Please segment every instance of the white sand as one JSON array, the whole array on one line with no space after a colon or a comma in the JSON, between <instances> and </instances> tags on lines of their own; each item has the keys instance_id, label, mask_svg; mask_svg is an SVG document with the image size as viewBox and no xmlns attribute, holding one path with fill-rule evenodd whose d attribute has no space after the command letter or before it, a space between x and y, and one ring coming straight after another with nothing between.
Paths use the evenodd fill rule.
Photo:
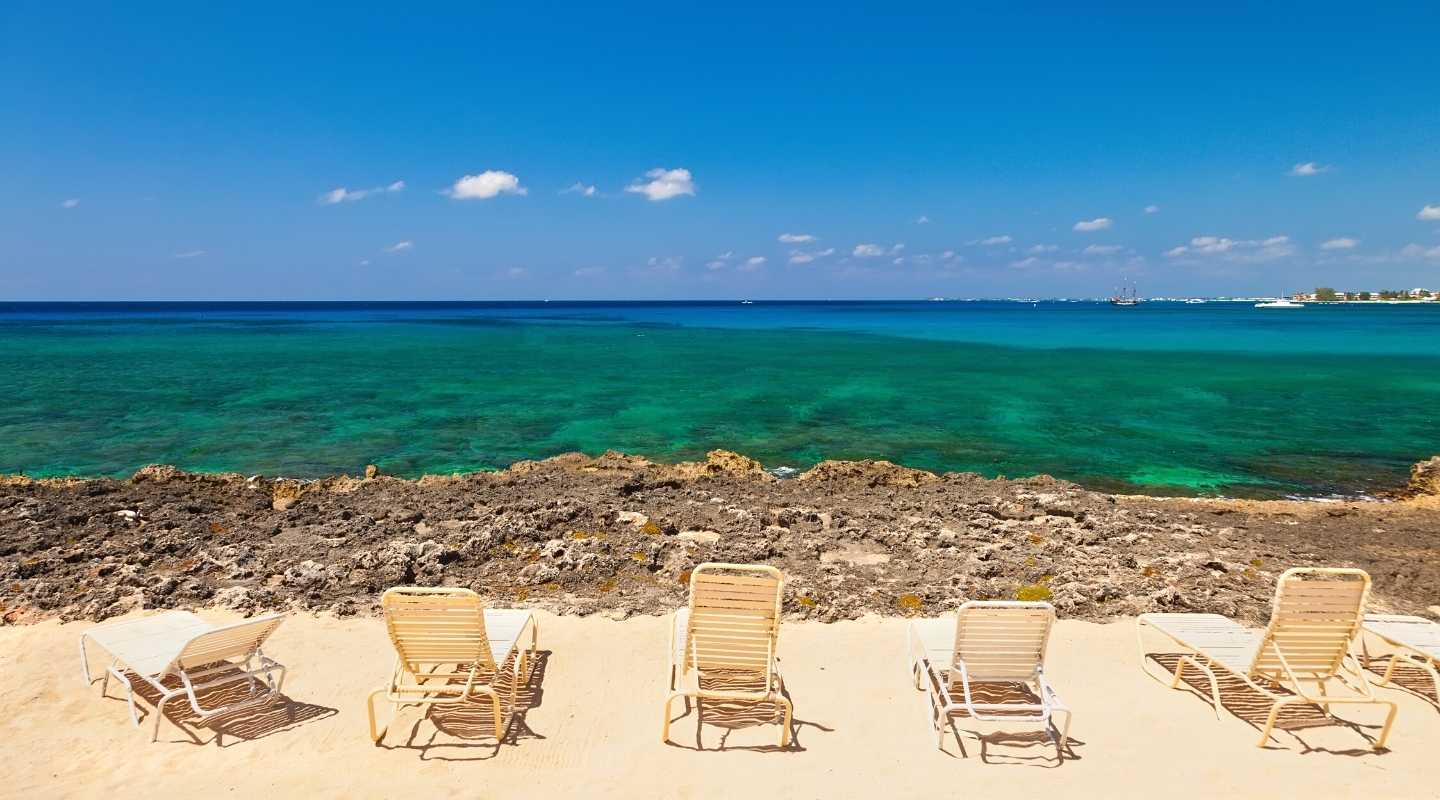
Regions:
<instances>
[{"instance_id":1,"label":"white sand","mask_svg":"<svg viewBox=\"0 0 1440 800\"><path fill-rule=\"evenodd\" d=\"M291 669L285 688L296 722L289 723L285 706L209 728L162 726L160 743L130 725L124 702L82 685L76 643L84 624L0 627L0 709L4 796L129 797L227 794L238 797L869 797L984 796L1001 798L1215 796L1414 798L1440 796L1440 768L1434 763L1440 736L1440 711L1413 695L1389 688L1377 691L1401 704L1389 752L1372 753L1367 744L1383 714L1378 707L1339 706L1337 716L1362 724L1358 730L1301 709L1271 749L1257 749L1258 728L1227 711L1217 723L1208 703L1192 692L1170 690L1140 673L1132 623L1060 622L1050 650L1050 678L1075 712L1072 754L1061 763L1034 725L960 722L962 737L939 752L926 722L923 696L908 681L903 619L786 624L781 631L783 670L795 705L796 737L793 749L778 752L778 728L771 724L733 731L707 724L699 737L708 751L697 752L694 714L674 723L675 745L659 743L668 620L645 617L623 622L541 615L541 646L547 655L532 702L504 744L452 735L485 717L449 713L444 732L413 708L404 710L379 748L366 735L364 696L386 678L393 659L380 620L291 617L266 649ZM1263 712L1245 692L1228 692L1226 701L1254 720Z\"/></svg>"}]
</instances>

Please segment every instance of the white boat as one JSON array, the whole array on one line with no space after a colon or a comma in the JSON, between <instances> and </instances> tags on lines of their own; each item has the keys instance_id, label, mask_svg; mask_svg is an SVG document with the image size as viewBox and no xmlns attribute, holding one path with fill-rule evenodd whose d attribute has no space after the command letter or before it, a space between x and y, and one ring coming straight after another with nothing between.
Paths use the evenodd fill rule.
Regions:
<instances>
[{"instance_id":1,"label":"white boat","mask_svg":"<svg viewBox=\"0 0 1440 800\"><path fill-rule=\"evenodd\" d=\"M1255 308L1303 308L1305 305L1283 298L1278 298L1274 300L1259 302L1254 305Z\"/></svg>"},{"instance_id":2,"label":"white boat","mask_svg":"<svg viewBox=\"0 0 1440 800\"><path fill-rule=\"evenodd\" d=\"M1190 298L1185 300L1185 304L1202 304L1206 303L1206 300L1198 298Z\"/></svg>"}]
</instances>

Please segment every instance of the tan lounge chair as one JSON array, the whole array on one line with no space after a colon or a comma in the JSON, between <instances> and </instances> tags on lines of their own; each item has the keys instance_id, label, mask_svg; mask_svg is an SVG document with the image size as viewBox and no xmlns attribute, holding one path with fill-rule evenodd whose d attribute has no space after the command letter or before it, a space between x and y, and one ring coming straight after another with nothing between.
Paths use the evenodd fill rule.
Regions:
<instances>
[{"instance_id":1,"label":"tan lounge chair","mask_svg":"<svg viewBox=\"0 0 1440 800\"><path fill-rule=\"evenodd\" d=\"M1362 650L1367 667L1377 659L1388 658L1389 664L1378 686L1390 685L1396 666L1406 662L1428 672L1435 686L1436 698L1433 702L1440 704L1440 674L1435 667L1440 664L1440 623L1412 615L1365 615L1363 626L1364 632L1378 638L1393 648L1389 655L1371 657L1367 642L1362 634Z\"/></svg>"},{"instance_id":2,"label":"tan lounge chair","mask_svg":"<svg viewBox=\"0 0 1440 800\"><path fill-rule=\"evenodd\" d=\"M908 633L912 673L916 689L928 692L930 722L942 749L947 726L953 726L953 713L964 710L973 720L1041 723L1063 753L1067 741L1072 712L1061 702L1043 673L1047 641L1056 616L1050 603L1015 601L973 601L962 604L956 618L912 620ZM1008 685L1022 690L1040 702L975 702L973 684ZM1066 720L1056 739L1052 726L1052 714L1062 712Z\"/></svg>"},{"instance_id":3,"label":"tan lounge chair","mask_svg":"<svg viewBox=\"0 0 1440 800\"><path fill-rule=\"evenodd\" d=\"M102 697L112 676L126 688L130 714L136 728L141 725L129 671L158 692L151 741L155 742L167 702L184 696L201 722L219 715L272 701L281 691L286 668L261 652L261 646L285 618L283 614L273 614L222 626L211 625L188 611L170 611L157 615L99 626L82 633L79 645L86 685L93 683L86 645L87 641L112 657L102 683ZM202 707L197 691L242 681L248 683L249 693L237 702L213 708ZM167 679L180 685L166 686Z\"/></svg>"},{"instance_id":4,"label":"tan lounge chair","mask_svg":"<svg viewBox=\"0 0 1440 800\"><path fill-rule=\"evenodd\" d=\"M1285 571L1279 578L1269 623L1263 631L1248 629L1218 614L1143 614L1137 620L1142 669L1158 679L1147 667L1143 632L1148 626L1191 652L1181 657L1169 686L1178 688L1187 665L1209 676L1213 706L1218 720L1221 706L1216 670L1227 672L1274 701L1257 746L1266 747L1280 710L1288 704L1319 704L1329 716L1329 706L1336 704L1380 704L1390 708L1374 749L1384 748L1398 705L1375 697L1352 650L1360 627L1370 585L1369 575L1360 569L1298 568ZM1337 680L1354 692L1344 696L1328 695L1327 682ZM1314 693L1307 692L1303 682L1314 683Z\"/></svg>"},{"instance_id":5,"label":"tan lounge chair","mask_svg":"<svg viewBox=\"0 0 1440 800\"><path fill-rule=\"evenodd\" d=\"M497 683L508 674L510 709L514 709L520 683L529 680L538 648L538 625L528 609L486 609L477 593L463 588L394 587L383 593L381 600L387 631L398 656L388 685L372 692L367 700L371 740L379 742L386 729L377 727L375 700L381 696L396 706L415 705L427 706L460 704L488 696L493 714L495 738L500 740L509 721L504 717ZM520 649L527 629L529 636L529 649Z\"/></svg>"},{"instance_id":6,"label":"tan lounge chair","mask_svg":"<svg viewBox=\"0 0 1440 800\"><path fill-rule=\"evenodd\" d=\"M780 746L789 746L793 705L784 695L776 651L782 597L783 577L779 570L771 566L704 563L691 572L689 605L675 613L670 644L670 692L665 703L662 741L669 742L672 700L684 696L688 713L690 699L779 705L784 712Z\"/></svg>"}]
</instances>

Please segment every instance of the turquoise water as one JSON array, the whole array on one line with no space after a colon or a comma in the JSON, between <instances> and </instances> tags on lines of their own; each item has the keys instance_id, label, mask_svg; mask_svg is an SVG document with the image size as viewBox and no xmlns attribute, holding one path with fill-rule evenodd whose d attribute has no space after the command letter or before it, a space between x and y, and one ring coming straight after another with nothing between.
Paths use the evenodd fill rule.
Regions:
<instances>
[{"instance_id":1,"label":"turquoise water","mask_svg":"<svg viewBox=\"0 0 1440 800\"><path fill-rule=\"evenodd\" d=\"M690 459L718 446L746 453L770 467L804 467L826 458L885 458L917 467L1020 476L1045 472L1098 488L1243 496L1362 494L1401 485L1411 462L1440 452L1440 305L1256 310L1248 304L1147 304L1129 310L1096 303L898 303L614 304L0 304L0 471L45 475L124 475L147 463L172 463L188 469L307 476L360 471L367 462L404 476L491 468L568 451L625 450L660 460Z\"/></svg>"}]
</instances>

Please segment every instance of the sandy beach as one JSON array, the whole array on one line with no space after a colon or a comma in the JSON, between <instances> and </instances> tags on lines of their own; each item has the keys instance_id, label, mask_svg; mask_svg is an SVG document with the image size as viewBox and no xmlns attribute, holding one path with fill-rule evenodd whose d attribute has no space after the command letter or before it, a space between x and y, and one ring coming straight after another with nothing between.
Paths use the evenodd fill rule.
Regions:
<instances>
[{"instance_id":1,"label":"sandy beach","mask_svg":"<svg viewBox=\"0 0 1440 800\"><path fill-rule=\"evenodd\" d=\"M1034 725L957 721L960 734L939 751L928 727L923 697L907 680L904 619L872 616L838 623L795 622L782 625L780 656L795 710L794 745L780 751L776 724L728 729L719 718L697 728L695 714L676 720L672 745L659 740L668 618L646 615L623 621L539 613L542 658L502 745L477 731L487 718L478 708L438 711L426 719L413 707L401 712L378 747L366 735L364 697L386 677L393 656L379 618L291 615L266 650L289 667L283 703L200 727L163 723L159 743L131 726L123 700L82 684L76 639L90 624L49 622L0 628L0 667L8 678L0 692L0 740L8 744L6 796L117 797L204 795L223 791L237 796L472 797L558 796L617 797L913 797L997 791L1008 797L1059 796L1151 797L1178 792L1186 796L1435 797L1433 747L1440 738L1440 711L1414 694L1390 688L1380 692L1401 705L1388 752L1372 752L1369 744L1383 715L1377 707L1338 707L1336 722L1310 707L1287 712L1272 748L1255 748L1260 705L1242 689L1226 688L1221 719L1193 692L1170 690L1140 672L1132 622L1060 621L1050 644L1050 677L1075 714L1071 745L1063 759ZM216 622L239 618L227 612L203 611Z\"/></svg>"}]
</instances>

